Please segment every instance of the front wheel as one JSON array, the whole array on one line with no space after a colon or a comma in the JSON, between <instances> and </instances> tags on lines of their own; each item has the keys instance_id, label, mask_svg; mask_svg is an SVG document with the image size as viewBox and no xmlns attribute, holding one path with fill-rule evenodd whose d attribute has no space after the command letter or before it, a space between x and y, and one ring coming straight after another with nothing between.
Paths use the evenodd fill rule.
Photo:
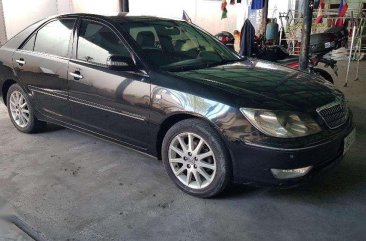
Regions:
<instances>
[{"instance_id":1,"label":"front wheel","mask_svg":"<svg viewBox=\"0 0 366 241\"><path fill-rule=\"evenodd\" d=\"M214 196L222 192L230 181L231 172L230 159L223 142L216 130L207 123L201 120L195 119L188 119L175 124L167 133L163 141L162 154L164 165L170 177L180 189L189 194L200 197L206 198Z\"/></svg>"},{"instance_id":2,"label":"front wheel","mask_svg":"<svg viewBox=\"0 0 366 241\"><path fill-rule=\"evenodd\" d=\"M316 68L313 69L314 73L319 75L326 80L332 83L334 83L332 76L326 71L322 69Z\"/></svg>"},{"instance_id":3,"label":"front wheel","mask_svg":"<svg viewBox=\"0 0 366 241\"><path fill-rule=\"evenodd\" d=\"M28 97L21 87L17 84L13 84L9 89L7 95L7 107L10 118L14 126L20 131L26 133L32 133L40 131L45 125L45 123L38 120L35 116L34 110L31 105Z\"/></svg>"}]
</instances>

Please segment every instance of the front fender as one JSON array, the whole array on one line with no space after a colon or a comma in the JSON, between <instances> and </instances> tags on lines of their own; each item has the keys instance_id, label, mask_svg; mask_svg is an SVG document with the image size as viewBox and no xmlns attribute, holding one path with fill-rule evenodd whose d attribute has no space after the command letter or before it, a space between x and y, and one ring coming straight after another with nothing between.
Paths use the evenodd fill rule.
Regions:
<instances>
[{"instance_id":1,"label":"front fender","mask_svg":"<svg viewBox=\"0 0 366 241\"><path fill-rule=\"evenodd\" d=\"M188 115L204 119L211 123L228 141L233 141L241 139L247 134L251 133L252 131L251 125L240 112L237 108L222 103L181 91L155 86L152 90L152 105L153 115L151 121L157 125L161 125L164 121L172 116L181 114Z\"/></svg>"}]
</instances>

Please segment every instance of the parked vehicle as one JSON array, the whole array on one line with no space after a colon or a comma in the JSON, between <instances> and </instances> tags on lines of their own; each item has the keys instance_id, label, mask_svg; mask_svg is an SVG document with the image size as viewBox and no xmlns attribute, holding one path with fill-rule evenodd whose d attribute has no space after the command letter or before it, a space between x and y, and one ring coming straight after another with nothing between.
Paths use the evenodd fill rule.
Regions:
<instances>
[{"instance_id":1,"label":"parked vehicle","mask_svg":"<svg viewBox=\"0 0 366 241\"><path fill-rule=\"evenodd\" d=\"M320 76L329 82L334 83L333 77L324 69L317 68L319 63L323 63L327 67L331 67L335 74L338 75L337 61L330 59L324 57L326 54L334 50L347 45L348 37L348 32L346 28L337 26L329 29L322 33L312 34L310 39L309 62L309 72ZM294 55L290 56L286 50L279 46L266 46L263 36L255 38L253 50L253 57L279 63L279 64L284 65L293 69L299 69L299 57ZM218 38L221 42L229 47L232 45L222 38Z\"/></svg>"},{"instance_id":2,"label":"parked vehicle","mask_svg":"<svg viewBox=\"0 0 366 241\"><path fill-rule=\"evenodd\" d=\"M337 60L328 59L324 58L325 53L319 53L317 54L311 54L309 58L309 73L317 75L323 78L331 83L335 83L334 82L333 78L329 72L323 69L317 67L319 63L323 63L325 67L330 67L337 76L338 76ZM279 64L286 66L293 69L299 69L299 56L289 56L285 58L275 61ZM331 50L328 52L327 53L331 52Z\"/></svg>"},{"instance_id":3,"label":"parked vehicle","mask_svg":"<svg viewBox=\"0 0 366 241\"><path fill-rule=\"evenodd\" d=\"M206 32L186 22L150 17L108 17L85 14L71 14L46 19L31 25L0 48L0 86L2 98L7 107L11 121L18 130L25 133L32 133L40 130L47 121L112 141L162 159L169 176L181 190L198 197L210 197L222 192L230 182L258 185L295 185L339 162L354 140L354 131L351 112L347 106L344 95L327 82L314 76L265 61L252 61L241 58Z\"/></svg>"},{"instance_id":4,"label":"parked vehicle","mask_svg":"<svg viewBox=\"0 0 366 241\"><path fill-rule=\"evenodd\" d=\"M326 67L330 67L337 76L338 74L337 61L335 60L325 58L324 56L328 53L334 50L338 49L347 45L348 37L348 30L344 27L340 27L336 26L326 30L326 31L322 33L312 34L310 38L309 63L309 69L310 73L314 73L319 75L328 81L334 83L332 76L324 69L316 68L319 63L323 63ZM291 68L298 69L299 67L299 61L298 56L290 56L283 59L276 60L278 63L283 64Z\"/></svg>"},{"instance_id":5,"label":"parked vehicle","mask_svg":"<svg viewBox=\"0 0 366 241\"><path fill-rule=\"evenodd\" d=\"M235 40L234 35L229 32L225 31L223 31L219 33L214 36L221 42L231 49L234 50L234 48Z\"/></svg>"}]
</instances>

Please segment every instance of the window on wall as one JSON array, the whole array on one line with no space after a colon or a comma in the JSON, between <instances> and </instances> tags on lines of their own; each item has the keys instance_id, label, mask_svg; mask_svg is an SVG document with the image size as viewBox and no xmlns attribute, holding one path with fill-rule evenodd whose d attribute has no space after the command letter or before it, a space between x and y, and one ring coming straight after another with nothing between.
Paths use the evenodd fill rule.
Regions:
<instances>
[{"instance_id":1,"label":"window on wall","mask_svg":"<svg viewBox=\"0 0 366 241\"><path fill-rule=\"evenodd\" d=\"M72 33L73 27L75 23L75 19L63 19L61 20L56 20L49 23L39 30L36 36L36 39L34 47L34 51L44 53L50 54L58 56L67 57L69 44Z\"/></svg>"},{"instance_id":2,"label":"window on wall","mask_svg":"<svg viewBox=\"0 0 366 241\"><path fill-rule=\"evenodd\" d=\"M91 21L83 20L79 32L78 44L77 55L77 59L85 61L102 65L105 65L107 60L109 56L113 55L117 55L126 57L130 57L130 53L116 34L108 27L102 24Z\"/></svg>"}]
</instances>

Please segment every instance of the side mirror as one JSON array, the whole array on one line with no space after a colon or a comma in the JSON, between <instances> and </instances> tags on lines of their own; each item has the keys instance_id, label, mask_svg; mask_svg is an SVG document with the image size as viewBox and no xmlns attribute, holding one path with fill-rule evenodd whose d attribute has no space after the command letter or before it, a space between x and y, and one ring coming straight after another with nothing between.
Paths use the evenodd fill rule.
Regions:
<instances>
[{"instance_id":1,"label":"side mirror","mask_svg":"<svg viewBox=\"0 0 366 241\"><path fill-rule=\"evenodd\" d=\"M136 67L132 58L130 57L121 56L117 55L112 55L110 56L109 56L106 62L107 67L112 70L121 71L127 71L134 70Z\"/></svg>"}]
</instances>

